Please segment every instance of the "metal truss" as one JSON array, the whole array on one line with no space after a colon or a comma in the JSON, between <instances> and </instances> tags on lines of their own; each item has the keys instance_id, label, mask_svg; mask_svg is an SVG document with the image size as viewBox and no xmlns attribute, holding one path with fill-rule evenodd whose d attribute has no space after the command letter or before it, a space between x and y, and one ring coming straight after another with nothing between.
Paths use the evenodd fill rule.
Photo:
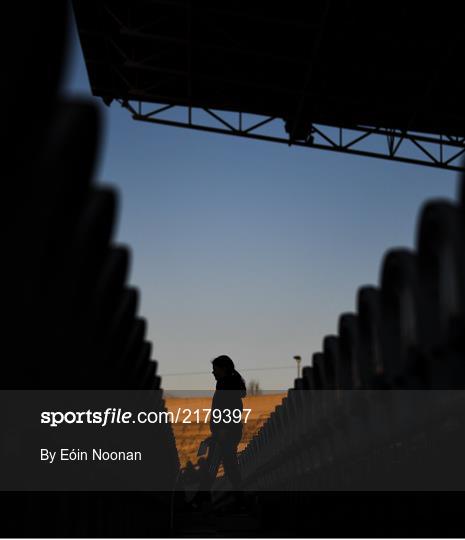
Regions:
<instances>
[{"instance_id":1,"label":"metal truss","mask_svg":"<svg viewBox=\"0 0 465 540\"><path fill-rule=\"evenodd\" d=\"M119 104L130 112L134 120L163 125L223 134L257 140L273 142L296 146L370 157L443 169L453 171L465 171L465 160L460 163L462 157L465 153L465 137L417 133L407 130L358 125L350 128L315 124L309 126L309 136L304 140L293 140L290 135L284 132L282 119L271 116L261 116L240 112L227 112L204 108L180 105L150 104L143 102L118 99Z\"/></svg>"}]
</instances>

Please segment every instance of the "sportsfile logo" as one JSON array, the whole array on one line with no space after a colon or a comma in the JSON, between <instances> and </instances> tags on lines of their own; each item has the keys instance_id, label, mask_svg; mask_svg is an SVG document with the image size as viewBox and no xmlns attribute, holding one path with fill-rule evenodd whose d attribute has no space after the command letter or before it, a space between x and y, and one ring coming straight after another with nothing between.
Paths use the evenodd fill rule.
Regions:
<instances>
[{"instance_id":1,"label":"sportsfile logo","mask_svg":"<svg viewBox=\"0 0 465 540\"><path fill-rule=\"evenodd\" d=\"M51 427L57 427L63 424L95 424L103 427L114 424L140 424L169 423L171 416L170 411L141 411L134 417L132 411L124 411L120 408L109 408L103 411L94 411L90 410L84 411L69 411L65 412L59 411L45 411L41 412L41 424L47 424Z\"/></svg>"},{"instance_id":2,"label":"sportsfile logo","mask_svg":"<svg viewBox=\"0 0 465 540\"><path fill-rule=\"evenodd\" d=\"M175 411L141 411L134 415L132 411L124 411L120 408L108 408L103 411L94 411L90 410L84 411L41 411L41 423L54 427L64 424L95 424L103 427L116 424L137 424L176 423L207 423L238 424L244 420L245 424L252 409L213 409L208 408L196 409L179 408Z\"/></svg>"}]
</instances>

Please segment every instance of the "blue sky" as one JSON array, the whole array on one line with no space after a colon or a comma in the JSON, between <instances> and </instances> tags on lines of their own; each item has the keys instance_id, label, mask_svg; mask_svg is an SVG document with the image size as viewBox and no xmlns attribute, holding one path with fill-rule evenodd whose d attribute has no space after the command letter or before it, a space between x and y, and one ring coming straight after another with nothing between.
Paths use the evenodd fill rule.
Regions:
<instances>
[{"instance_id":1,"label":"blue sky","mask_svg":"<svg viewBox=\"0 0 465 540\"><path fill-rule=\"evenodd\" d=\"M414 246L417 215L423 202L432 197L456 198L458 174L424 167L262 142L136 122L117 103L108 108L92 97L79 43L73 26L67 76L63 84L66 95L87 95L98 103L105 123L97 181L114 186L120 194L120 212L116 241L132 246L131 283L141 288L141 315L148 319L149 337L154 345L154 356L159 362L159 374L211 371L210 360L220 354L230 354L238 369L289 366L288 370L244 371L245 380L258 379L263 389L276 390L292 387L295 370L294 355L299 354L307 365L313 352L319 351L323 337L336 331L339 314L354 310L356 289L363 284L377 284L383 254L389 247ZM212 388L211 375L166 376L163 380L164 389L195 390Z\"/></svg>"}]
</instances>

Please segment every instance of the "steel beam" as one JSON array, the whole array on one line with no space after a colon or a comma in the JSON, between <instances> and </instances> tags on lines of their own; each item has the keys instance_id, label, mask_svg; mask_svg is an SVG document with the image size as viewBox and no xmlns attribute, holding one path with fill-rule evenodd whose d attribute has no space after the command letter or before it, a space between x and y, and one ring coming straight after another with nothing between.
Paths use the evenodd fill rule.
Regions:
<instances>
[{"instance_id":1,"label":"steel beam","mask_svg":"<svg viewBox=\"0 0 465 540\"><path fill-rule=\"evenodd\" d=\"M148 104L140 101L117 100L121 106L128 110L134 120L162 125L196 130L284 144L291 146L304 147L420 165L453 171L465 172L465 161L461 158L465 157L465 137L452 137L444 135L426 134L377 126L363 126L359 125L352 127L315 124L309 126L310 136L305 140L291 140L286 133L273 135L259 131L268 125L281 119L263 116L257 121L257 115L250 115L244 112L228 113L228 118L223 118L224 111L162 103L158 104ZM211 125L206 121L194 121L193 117L201 112L212 121ZM376 150L371 147L373 142L379 142L381 138L386 143ZM162 116L175 111L178 113L175 118ZM419 156L411 155L414 148L418 150ZM179 119L179 111L184 115L186 119ZM150 105L150 110L144 112L144 105L146 109ZM237 120L232 123L231 116ZM408 142L411 149L406 148ZM247 127L248 117L250 121Z\"/></svg>"}]
</instances>

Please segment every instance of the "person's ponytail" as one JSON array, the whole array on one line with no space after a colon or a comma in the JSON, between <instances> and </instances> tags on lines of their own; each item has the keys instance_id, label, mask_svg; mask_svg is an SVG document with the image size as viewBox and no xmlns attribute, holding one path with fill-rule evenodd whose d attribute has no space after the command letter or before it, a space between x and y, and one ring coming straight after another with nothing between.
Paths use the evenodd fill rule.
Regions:
<instances>
[{"instance_id":1,"label":"person's ponytail","mask_svg":"<svg viewBox=\"0 0 465 540\"><path fill-rule=\"evenodd\" d=\"M239 378L240 382L240 389L239 387L241 397L245 397L247 394L246 386L245 381L239 372L235 369L233 371L233 375L237 376Z\"/></svg>"}]
</instances>

